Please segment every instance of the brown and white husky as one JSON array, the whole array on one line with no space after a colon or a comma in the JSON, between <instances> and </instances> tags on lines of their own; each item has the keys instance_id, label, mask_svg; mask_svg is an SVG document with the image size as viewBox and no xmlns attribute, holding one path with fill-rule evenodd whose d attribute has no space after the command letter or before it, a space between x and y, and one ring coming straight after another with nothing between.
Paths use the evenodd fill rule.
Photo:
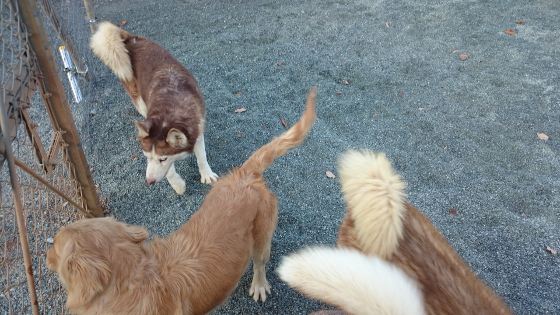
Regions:
<instances>
[{"instance_id":1,"label":"brown and white husky","mask_svg":"<svg viewBox=\"0 0 560 315\"><path fill-rule=\"evenodd\" d=\"M183 194L186 189L185 181L176 173L174 162L181 159L194 152L196 156L202 183L210 184L219 177L212 171L207 161L203 134L205 125L205 107L202 95L194 76L160 45L143 37L133 35L109 22L101 22L91 39L90 46L95 54L117 75L139 113L146 119L142 122L134 120L138 130L138 138L148 162L146 173L146 183L153 184L166 177L171 185L178 194Z\"/></svg>"}]
</instances>

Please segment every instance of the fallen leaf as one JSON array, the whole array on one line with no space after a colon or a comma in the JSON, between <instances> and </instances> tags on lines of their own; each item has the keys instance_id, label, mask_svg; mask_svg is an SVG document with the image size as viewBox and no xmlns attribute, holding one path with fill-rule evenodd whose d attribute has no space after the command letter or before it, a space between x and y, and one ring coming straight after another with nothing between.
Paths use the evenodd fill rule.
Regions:
<instances>
[{"instance_id":1,"label":"fallen leaf","mask_svg":"<svg viewBox=\"0 0 560 315\"><path fill-rule=\"evenodd\" d=\"M510 29L509 29L505 31L506 34L513 35L515 34L515 31Z\"/></svg>"},{"instance_id":2,"label":"fallen leaf","mask_svg":"<svg viewBox=\"0 0 560 315\"><path fill-rule=\"evenodd\" d=\"M522 25L526 23L522 21L516 21L517 24Z\"/></svg>"},{"instance_id":3,"label":"fallen leaf","mask_svg":"<svg viewBox=\"0 0 560 315\"><path fill-rule=\"evenodd\" d=\"M240 92L234 95L235 96L237 97L242 95L243 93L244 92Z\"/></svg>"},{"instance_id":4,"label":"fallen leaf","mask_svg":"<svg viewBox=\"0 0 560 315\"><path fill-rule=\"evenodd\" d=\"M237 134L236 137L241 138L241 135Z\"/></svg>"},{"instance_id":5,"label":"fallen leaf","mask_svg":"<svg viewBox=\"0 0 560 315\"><path fill-rule=\"evenodd\" d=\"M399 93L400 96L403 96L404 94L403 90L402 92L401 90Z\"/></svg>"},{"instance_id":6,"label":"fallen leaf","mask_svg":"<svg viewBox=\"0 0 560 315\"><path fill-rule=\"evenodd\" d=\"M336 176L330 171L326 171L326 176L329 178L336 178Z\"/></svg>"},{"instance_id":7,"label":"fallen leaf","mask_svg":"<svg viewBox=\"0 0 560 315\"><path fill-rule=\"evenodd\" d=\"M279 66L281 66L279 67L285 68L282 64L281 62L277 62L273 64Z\"/></svg>"},{"instance_id":8,"label":"fallen leaf","mask_svg":"<svg viewBox=\"0 0 560 315\"><path fill-rule=\"evenodd\" d=\"M389 27L389 26L388 22L385 23L386 27L390 28Z\"/></svg>"},{"instance_id":9,"label":"fallen leaf","mask_svg":"<svg viewBox=\"0 0 560 315\"><path fill-rule=\"evenodd\" d=\"M124 20L122 21L116 25L120 26L124 26L127 22L128 21Z\"/></svg>"},{"instance_id":10,"label":"fallen leaf","mask_svg":"<svg viewBox=\"0 0 560 315\"><path fill-rule=\"evenodd\" d=\"M134 160L132 161L138 161L138 158L136 157L132 159Z\"/></svg>"},{"instance_id":11,"label":"fallen leaf","mask_svg":"<svg viewBox=\"0 0 560 315\"><path fill-rule=\"evenodd\" d=\"M469 57L468 55L464 54L460 54L459 58L460 58L461 61L464 61L468 59Z\"/></svg>"},{"instance_id":12,"label":"fallen leaf","mask_svg":"<svg viewBox=\"0 0 560 315\"><path fill-rule=\"evenodd\" d=\"M246 109L244 108L241 108L237 109L233 112L238 113L242 113L246 111Z\"/></svg>"},{"instance_id":13,"label":"fallen leaf","mask_svg":"<svg viewBox=\"0 0 560 315\"><path fill-rule=\"evenodd\" d=\"M285 128L286 127L288 126L288 125L286 121L282 118L280 118L281 121Z\"/></svg>"},{"instance_id":14,"label":"fallen leaf","mask_svg":"<svg viewBox=\"0 0 560 315\"><path fill-rule=\"evenodd\" d=\"M546 134L542 133L538 133L537 131L537 134L538 138L545 140L549 140L549 138Z\"/></svg>"},{"instance_id":15,"label":"fallen leaf","mask_svg":"<svg viewBox=\"0 0 560 315\"><path fill-rule=\"evenodd\" d=\"M460 50L455 50L451 53L456 53Z\"/></svg>"},{"instance_id":16,"label":"fallen leaf","mask_svg":"<svg viewBox=\"0 0 560 315\"><path fill-rule=\"evenodd\" d=\"M450 209L449 212L450 215L456 215L456 209L454 208L452 209Z\"/></svg>"},{"instance_id":17,"label":"fallen leaf","mask_svg":"<svg viewBox=\"0 0 560 315\"><path fill-rule=\"evenodd\" d=\"M417 109L421 111L425 110L426 109L421 107L419 108Z\"/></svg>"},{"instance_id":18,"label":"fallen leaf","mask_svg":"<svg viewBox=\"0 0 560 315\"><path fill-rule=\"evenodd\" d=\"M340 95L341 93L342 95L342 91L337 91L336 94Z\"/></svg>"},{"instance_id":19,"label":"fallen leaf","mask_svg":"<svg viewBox=\"0 0 560 315\"><path fill-rule=\"evenodd\" d=\"M344 84L349 85L349 82L346 80L342 80Z\"/></svg>"},{"instance_id":20,"label":"fallen leaf","mask_svg":"<svg viewBox=\"0 0 560 315\"><path fill-rule=\"evenodd\" d=\"M557 251L548 246L546 247L548 251L554 255L558 254L557 253Z\"/></svg>"},{"instance_id":21,"label":"fallen leaf","mask_svg":"<svg viewBox=\"0 0 560 315\"><path fill-rule=\"evenodd\" d=\"M100 187L100 184L96 184L95 187L98 188Z\"/></svg>"}]
</instances>

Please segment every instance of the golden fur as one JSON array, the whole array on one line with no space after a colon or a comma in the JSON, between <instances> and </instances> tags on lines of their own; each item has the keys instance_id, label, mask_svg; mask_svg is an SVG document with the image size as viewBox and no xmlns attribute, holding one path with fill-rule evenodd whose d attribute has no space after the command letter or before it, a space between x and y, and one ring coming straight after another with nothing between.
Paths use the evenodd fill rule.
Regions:
<instances>
[{"instance_id":1,"label":"golden fur","mask_svg":"<svg viewBox=\"0 0 560 315\"><path fill-rule=\"evenodd\" d=\"M366 151L362 153L351 151L341 158L341 181L347 205L347 214L339 230L338 241L339 247L347 247L356 249L371 255L381 256L401 269L418 283L424 297L426 312L431 315L452 314L511 314L510 310L505 304L489 287L476 277L467 265L432 224L427 217L405 200L403 191L404 183L398 184L391 167L385 156ZM377 226L390 227L378 230ZM396 243L391 240L398 234ZM362 239L374 241L363 243ZM395 220L401 220L400 224L396 224Z\"/></svg>"},{"instance_id":2,"label":"golden fur","mask_svg":"<svg viewBox=\"0 0 560 315\"><path fill-rule=\"evenodd\" d=\"M149 234L145 229L118 222L112 218L83 219L61 228L55 237L54 246L47 252L47 266L56 273L68 292L67 307L77 314L206 314L226 300L235 287L248 265L249 259L253 260L253 278L250 293L255 300L265 301L266 293L270 293L270 286L266 278L265 267L270 255L271 238L277 223L277 201L275 196L267 187L262 174L275 158L286 153L289 148L299 145L305 138L315 119L315 102L316 88L309 93L306 109L300 121L283 134L258 150L239 168L235 169L215 183L201 207L181 228L164 239L155 237L151 243L144 243Z\"/></svg>"}]
</instances>

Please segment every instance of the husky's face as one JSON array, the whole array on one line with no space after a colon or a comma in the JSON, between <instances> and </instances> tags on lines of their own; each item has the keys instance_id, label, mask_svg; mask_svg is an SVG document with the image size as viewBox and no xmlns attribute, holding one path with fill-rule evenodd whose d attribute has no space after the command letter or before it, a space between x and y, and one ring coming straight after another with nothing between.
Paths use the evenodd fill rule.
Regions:
<instances>
[{"instance_id":1,"label":"husky's face","mask_svg":"<svg viewBox=\"0 0 560 315\"><path fill-rule=\"evenodd\" d=\"M175 161L185 158L188 154L187 152L184 152L172 155L159 155L156 151L154 147L151 152L142 151L147 159L146 179L146 183L150 184L154 184L158 182L165 177L167 173Z\"/></svg>"},{"instance_id":2,"label":"husky's face","mask_svg":"<svg viewBox=\"0 0 560 315\"><path fill-rule=\"evenodd\" d=\"M171 171L172 174L175 173L173 163L178 160L185 158L192 150L192 145L184 133L175 128L168 129L163 129L159 126L150 121L141 122L135 121L138 131L138 138L142 148L143 153L146 157L148 163L146 173L146 182L149 184L154 184L162 179Z\"/></svg>"}]
</instances>

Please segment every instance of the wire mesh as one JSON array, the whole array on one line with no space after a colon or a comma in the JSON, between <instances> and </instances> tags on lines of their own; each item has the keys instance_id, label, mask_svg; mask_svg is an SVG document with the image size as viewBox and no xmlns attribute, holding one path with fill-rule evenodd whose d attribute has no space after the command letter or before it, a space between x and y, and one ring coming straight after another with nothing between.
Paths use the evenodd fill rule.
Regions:
<instances>
[{"instance_id":1,"label":"wire mesh","mask_svg":"<svg viewBox=\"0 0 560 315\"><path fill-rule=\"evenodd\" d=\"M66 154L66 144L62 141L61 133L51 124L40 93L36 91L37 81L42 79L36 72L33 55L27 44L27 35L19 21L17 9L13 6L14 2L9 0L0 0L0 104L10 120L9 136L12 141L12 147L14 158L40 176L69 198L84 208L85 202L79 194L78 184L74 179L74 169ZM57 277L46 267L46 252L51 245L54 236L60 227L83 218L83 214L63 198L20 167L16 167L18 187L26 225L27 237L23 241L28 243L31 256L36 293L41 314L67 314L64 306L65 292ZM16 209L13 202L13 191L7 166L4 162L4 156L0 154L0 314L31 314L32 310L20 234L16 220ZM45 1L41 2L58 5L52 8L67 16L81 15L80 19L85 19L85 14L79 8L76 1ZM48 35L53 37L52 45L57 45L62 42L57 36L56 32L53 28ZM81 23L84 34L90 32L87 23ZM87 81L84 75L79 82L87 89ZM75 46L84 48L87 43L83 40ZM68 19L61 19L61 23L68 23ZM66 91L70 91L67 86L68 82L64 82Z\"/></svg>"}]
</instances>

